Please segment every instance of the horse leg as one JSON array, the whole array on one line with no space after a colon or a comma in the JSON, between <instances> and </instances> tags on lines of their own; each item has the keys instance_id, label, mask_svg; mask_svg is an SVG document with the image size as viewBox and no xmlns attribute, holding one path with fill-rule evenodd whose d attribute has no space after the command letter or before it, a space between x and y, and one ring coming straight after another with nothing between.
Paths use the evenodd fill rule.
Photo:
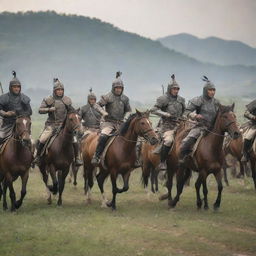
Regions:
<instances>
[{"instance_id":1,"label":"horse leg","mask_svg":"<svg viewBox=\"0 0 256 256\"><path fill-rule=\"evenodd\" d=\"M171 207L172 199L172 194L173 180L174 172L172 171L167 170L168 174L167 172L168 176L166 177L168 177L166 185L167 185L168 193L168 206Z\"/></svg>"},{"instance_id":2,"label":"horse leg","mask_svg":"<svg viewBox=\"0 0 256 256\"><path fill-rule=\"evenodd\" d=\"M255 189L256 191L256 160L254 159L252 159L250 160L251 164L251 170L252 176L254 183Z\"/></svg>"},{"instance_id":3,"label":"horse leg","mask_svg":"<svg viewBox=\"0 0 256 256\"><path fill-rule=\"evenodd\" d=\"M55 167L51 164L49 167L50 177L51 175L52 181L52 186L50 185L48 185L49 190L54 194L52 195L56 195L58 192L58 181L57 179Z\"/></svg>"},{"instance_id":4,"label":"horse leg","mask_svg":"<svg viewBox=\"0 0 256 256\"><path fill-rule=\"evenodd\" d=\"M221 199L222 189L223 191L222 178L221 171L219 170L217 170L214 174L216 180L218 185L218 193L217 198L214 204L214 210L216 210L220 207Z\"/></svg>"},{"instance_id":5,"label":"horse leg","mask_svg":"<svg viewBox=\"0 0 256 256\"><path fill-rule=\"evenodd\" d=\"M155 185L155 175L156 177L155 173L155 169L153 168L151 168L150 175L151 185L151 189L152 193L155 193L156 192L155 187L156 183Z\"/></svg>"},{"instance_id":6,"label":"horse leg","mask_svg":"<svg viewBox=\"0 0 256 256\"><path fill-rule=\"evenodd\" d=\"M99 188L101 192L102 198L102 205L100 206L105 207L107 206L107 199L104 192L104 182L106 178L108 175L108 174L105 170L101 169L99 173L98 173L96 177Z\"/></svg>"},{"instance_id":7,"label":"horse leg","mask_svg":"<svg viewBox=\"0 0 256 256\"><path fill-rule=\"evenodd\" d=\"M176 179L177 181L177 193L175 197L171 203L168 205L172 208L174 208L179 200L183 190L184 185L190 174L190 170L186 168L185 170L183 168L178 170ZM183 172L185 171L185 173Z\"/></svg>"},{"instance_id":8,"label":"horse leg","mask_svg":"<svg viewBox=\"0 0 256 256\"><path fill-rule=\"evenodd\" d=\"M123 189L118 191L120 192L119 193L125 192L129 190L129 181L130 173L132 172L128 171L127 173L122 175L123 180L124 184Z\"/></svg>"},{"instance_id":9,"label":"horse leg","mask_svg":"<svg viewBox=\"0 0 256 256\"><path fill-rule=\"evenodd\" d=\"M49 205L52 203L51 195L51 191L49 189L48 184L47 186L48 182L48 174L46 172L46 166L40 166L40 173L41 171L43 181L45 185L47 197L47 201Z\"/></svg>"},{"instance_id":10,"label":"horse leg","mask_svg":"<svg viewBox=\"0 0 256 256\"><path fill-rule=\"evenodd\" d=\"M58 206L61 206L62 204L62 195L65 185L65 181L67 174L68 176L69 168L63 170L58 170L58 189L59 195L57 203Z\"/></svg>"},{"instance_id":11,"label":"horse leg","mask_svg":"<svg viewBox=\"0 0 256 256\"><path fill-rule=\"evenodd\" d=\"M227 186L229 186L229 182L227 176L227 168L225 163L223 167L224 180Z\"/></svg>"},{"instance_id":12,"label":"horse leg","mask_svg":"<svg viewBox=\"0 0 256 256\"><path fill-rule=\"evenodd\" d=\"M202 200L200 196L200 189L202 182L202 178L201 174L199 174L197 179L195 183L196 192L197 200L197 208L200 209L201 209L202 205Z\"/></svg>"},{"instance_id":13,"label":"horse leg","mask_svg":"<svg viewBox=\"0 0 256 256\"><path fill-rule=\"evenodd\" d=\"M15 192L13 187L13 183L11 175L8 173L6 176L6 180L8 188L9 188L11 203L11 210L12 212L16 210L15 204L16 200L16 197Z\"/></svg>"},{"instance_id":14,"label":"horse leg","mask_svg":"<svg viewBox=\"0 0 256 256\"><path fill-rule=\"evenodd\" d=\"M119 191L117 187L116 180L117 176L115 172L115 171L112 170L111 174L112 190L112 198L111 202L109 202L108 201L107 206L112 208L112 210L116 210L116 195L118 192Z\"/></svg>"},{"instance_id":15,"label":"horse leg","mask_svg":"<svg viewBox=\"0 0 256 256\"><path fill-rule=\"evenodd\" d=\"M28 171L21 177L22 183L21 196L19 200L17 202L16 200L15 206L17 210L22 204L24 198L26 194L26 190L27 182L29 177L29 173Z\"/></svg>"},{"instance_id":16,"label":"horse leg","mask_svg":"<svg viewBox=\"0 0 256 256\"><path fill-rule=\"evenodd\" d=\"M236 178L240 178L244 177L245 172L244 171L246 167L246 162L245 164L240 161L239 160L240 170L238 174L237 174Z\"/></svg>"},{"instance_id":17,"label":"horse leg","mask_svg":"<svg viewBox=\"0 0 256 256\"><path fill-rule=\"evenodd\" d=\"M155 169L153 169L154 177L155 188L155 192L158 192L159 191L158 186L158 176L159 172Z\"/></svg>"},{"instance_id":18,"label":"horse leg","mask_svg":"<svg viewBox=\"0 0 256 256\"><path fill-rule=\"evenodd\" d=\"M207 176L209 175L203 175L202 182L203 187L204 201L204 209L207 210L209 209L208 203L208 199L207 197L208 193L207 182L206 184Z\"/></svg>"},{"instance_id":19,"label":"horse leg","mask_svg":"<svg viewBox=\"0 0 256 256\"><path fill-rule=\"evenodd\" d=\"M6 197L7 187L7 183L5 179L4 179L2 183L3 185L3 210L7 210L8 208Z\"/></svg>"},{"instance_id":20,"label":"horse leg","mask_svg":"<svg viewBox=\"0 0 256 256\"><path fill-rule=\"evenodd\" d=\"M73 177L74 181L73 179L73 185L76 186L77 184L77 175L79 168L77 165L76 167L74 163L72 163L72 167Z\"/></svg>"},{"instance_id":21,"label":"horse leg","mask_svg":"<svg viewBox=\"0 0 256 256\"><path fill-rule=\"evenodd\" d=\"M93 179L93 173L94 167L91 165L87 166L86 167L84 163L84 192L86 197L87 195L87 203L91 203L91 190L94 184Z\"/></svg>"}]
</instances>

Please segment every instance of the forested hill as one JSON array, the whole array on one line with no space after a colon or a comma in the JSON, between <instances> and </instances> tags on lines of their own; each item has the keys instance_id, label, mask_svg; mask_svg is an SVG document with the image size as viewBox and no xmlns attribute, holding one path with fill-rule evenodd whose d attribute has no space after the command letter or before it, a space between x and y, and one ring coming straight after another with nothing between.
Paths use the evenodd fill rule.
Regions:
<instances>
[{"instance_id":1,"label":"forested hill","mask_svg":"<svg viewBox=\"0 0 256 256\"><path fill-rule=\"evenodd\" d=\"M54 12L40 12L36 13L30 12L13 14L15 13L0 13L0 80L7 91L12 69L16 71L18 77L23 84L23 88L32 97L32 101L36 102L51 91L53 77L58 77L63 81L67 93L78 101L84 100L90 86L98 95L109 90L116 71L121 70L123 74L123 78L125 85L125 93L130 96L133 100L146 101L153 99L161 93L161 84L167 84L171 74L175 73L178 81L181 86L181 94L187 97L192 97L201 92L203 83L199 78L206 74L217 86L219 93L226 94L227 92L233 95L248 95L252 97L254 92L253 83L256 79L256 68L237 65L223 67L214 64L204 63L163 46L160 42L148 39L135 34L122 31L112 25L96 19L72 15L60 15Z\"/></svg>"}]
</instances>

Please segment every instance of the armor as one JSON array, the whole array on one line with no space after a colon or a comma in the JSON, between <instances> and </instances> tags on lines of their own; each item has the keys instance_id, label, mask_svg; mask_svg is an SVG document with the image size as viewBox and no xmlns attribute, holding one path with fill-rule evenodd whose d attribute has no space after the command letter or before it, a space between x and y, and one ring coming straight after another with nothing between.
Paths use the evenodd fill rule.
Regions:
<instances>
[{"instance_id":1,"label":"armor","mask_svg":"<svg viewBox=\"0 0 256 256\"><path fill-rule=\"evenodd\" d=\"M96 102L93 106L88 103L89 104L85 105L81 108L79 113L84 122L83 123L84 127L89 128L99 129L100 127L100 123L102 115L107 115L107 114Z\"/></svg>"},{"instance_id":2,"label":"armor","mask_svg":"<svg viewBox=\"0 0 256 256\"><path fill-rule=\"evenodd\" d=\"M32 110L30 104L30 98L24 94L22 93L15 94L12 90L12 86L16 85L21 86L21 85L20 81L16 78L16 73L17 72L13 71L13 79L10 81L9 92L4 94L0 96L0 113L1 117L3 117L2 125L0 128L0 142L1 144L4 140L12 135L12 130L16 120L16 116L20 115L31 116L32 114ZM9 112L14 112L10 116Z\"/></svg>"}]
</instances>

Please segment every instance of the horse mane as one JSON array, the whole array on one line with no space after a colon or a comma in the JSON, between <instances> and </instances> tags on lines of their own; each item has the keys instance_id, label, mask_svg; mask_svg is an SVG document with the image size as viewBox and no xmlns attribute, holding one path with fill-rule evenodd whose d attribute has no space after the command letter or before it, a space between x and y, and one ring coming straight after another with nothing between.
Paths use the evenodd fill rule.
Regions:
<instances>
[{"instance_id":1,"label":"horse mane","mask_svg":"<svg viewBox=\"0 0 256 256\"><path fill-rule=\"evenodd\" d=\"M131 122L137 115L138 114L134 113L130 115L126 121L126 122L123 123L120 128L119 133L121 136L124 136L128 130L129 127Z\"/></svg>"}]
</instances>

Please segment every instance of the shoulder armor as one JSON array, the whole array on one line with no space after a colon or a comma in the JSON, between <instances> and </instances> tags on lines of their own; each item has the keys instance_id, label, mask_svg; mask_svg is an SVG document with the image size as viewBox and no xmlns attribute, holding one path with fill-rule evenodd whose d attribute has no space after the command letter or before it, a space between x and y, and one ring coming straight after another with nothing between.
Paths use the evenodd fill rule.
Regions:
<instances>
[{"instance_id":1,"label":"shoulder armor","mask_svg":"<svg viewBox=\"0 0 256 256\"><path fill-rule=\"evenodd\" d=\"M53 97L54 96L49 95L51 96L46 97L44 100L48 106L51 106L54 102L55 101Z\"/></svg>"},{"instance_id":2,"label":"shoulder armor","mask_svg":"<svg viewBox=\"0 0 256 256\"><path fill-rule=\"evenodd\" d=\"M200 97L195 97L189 101L189 102L197 107L200 107L202 105L203 101L203 100L202 96L198 96Z\"/></svg>"},{"instance_id":3,"label":"shoulder armor","mask_svg":"<svg viewBox=\"0 0 256 256\"><path fill-rule=\"evenodd\" d=\"M22 92L21 94L21 101L25 104L29 104L30 102L30 98L24 94Z\"/></svg>"},{"instance_id":4,"label":"shoulder armor","mask_svg":"<svg viewBox=\"0 0 256 256\"><path fill-rule=\"evenodd\" d=\"M63 96L62 100L65 105L72 105L72 103L71 98L70 98L67 96Z\"/></svg>"}]
</instances>

